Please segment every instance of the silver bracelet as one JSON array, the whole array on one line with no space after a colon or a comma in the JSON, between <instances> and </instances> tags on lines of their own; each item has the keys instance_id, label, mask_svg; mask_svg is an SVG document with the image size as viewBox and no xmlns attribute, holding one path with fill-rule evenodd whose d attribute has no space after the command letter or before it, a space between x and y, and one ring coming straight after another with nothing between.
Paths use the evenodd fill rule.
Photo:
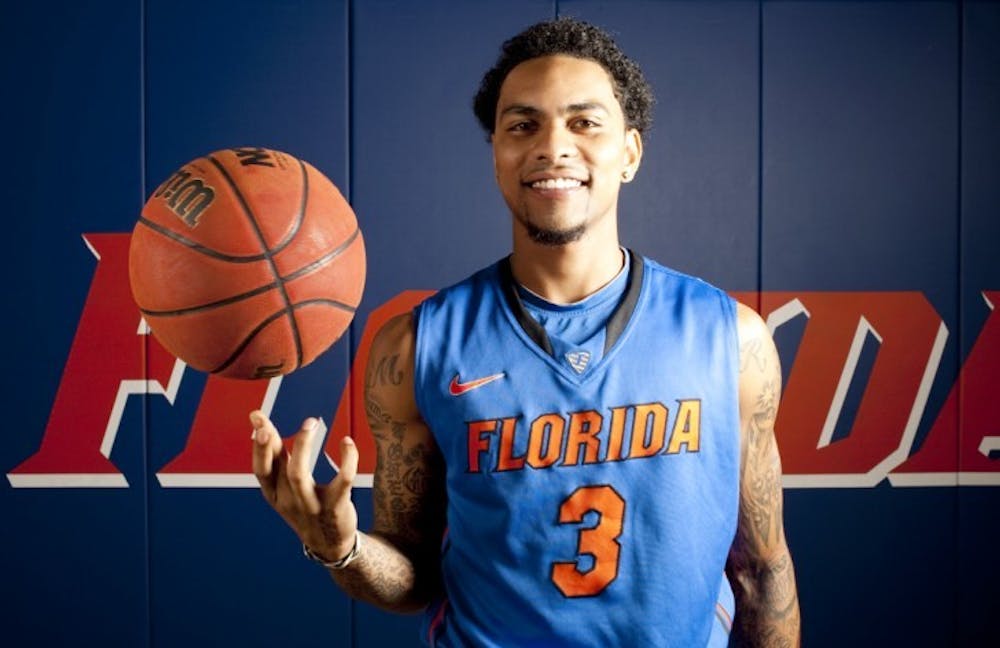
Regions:
<instances>
[{"instance_id":1,"label":"silver bracelet","mask_svg":"<svg viewBox=\"0 0 1000 648\"><path fill-rule=\"evenodd\" d=\"M319 563L328 569L339 570L345 568L352 562L357 559L360 554L361 544L361 533L356 531L353 547L347 555L340 559L335 561L328 561L314 553L312 550L303 543L302 547L304 555L308 558Z\"/></svg>"}]
</instances>

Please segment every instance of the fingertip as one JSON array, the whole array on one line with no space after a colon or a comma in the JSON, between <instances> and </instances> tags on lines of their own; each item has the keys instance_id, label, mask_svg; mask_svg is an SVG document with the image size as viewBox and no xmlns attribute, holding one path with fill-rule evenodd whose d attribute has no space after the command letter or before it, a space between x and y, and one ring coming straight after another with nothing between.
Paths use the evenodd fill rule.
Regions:
<instances>
[{"instance_id":1,"label":"fingertip","mask_svg":"<svg viewBox=\"0 0 1000 648\"><path fill-rule=\"evenodd\" d=\"M340 473L348 483L352 483L357 473L359 461L359 452L353 439L348 436L341 438L341 450Z\"/></svg>"},{"instance_id":2,"label":"fingertip","mask_svg":"<svg viewBox=\"0 0 1000 648\"><path fill-rule=\"evenodd\" d=\"M250 413L249 417L252 427L251 438L260 444L265 445L268 443L269 439L266 428L266 419L259 410L255 410Z\"/></svg>"}]
</instances>

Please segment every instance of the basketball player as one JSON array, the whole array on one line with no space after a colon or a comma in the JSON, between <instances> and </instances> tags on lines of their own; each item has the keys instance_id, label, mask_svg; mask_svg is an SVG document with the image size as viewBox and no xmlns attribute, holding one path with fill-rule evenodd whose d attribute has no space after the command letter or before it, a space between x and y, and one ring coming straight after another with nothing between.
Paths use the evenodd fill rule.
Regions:
<instances>
[{"instance_id":1,"label":"basketball player","mask_svg":"<svg viewBox=\"0 0 1000 648\"><path fill-rule=\"evenodd\" d=\"M782 375L774 346L762 319L717 288L659 265L619 245L616 214L619 188L634 178L642 160L642 131L649 126L652 95L639 70L603 32L585 23L563 19L534 26L506 43L496 66L486 74L474 108L492 143L497 182L513 217L513 254L389 322L373 341L366 383L367 416L377 444L374 529L362 534L350 496L359 454L349 437L341 441L342 471L328 487L314 484L308 459L320 442L316 419L307 419L286 456L274 425L254 411L254 468L265 496L348 595L391 611L425 611L424 640L436 646L711 646L735 644L794 647L799 641L799 612L793 568L783 531L780 463L773 432Z\"/></svg>"}]
</instances>

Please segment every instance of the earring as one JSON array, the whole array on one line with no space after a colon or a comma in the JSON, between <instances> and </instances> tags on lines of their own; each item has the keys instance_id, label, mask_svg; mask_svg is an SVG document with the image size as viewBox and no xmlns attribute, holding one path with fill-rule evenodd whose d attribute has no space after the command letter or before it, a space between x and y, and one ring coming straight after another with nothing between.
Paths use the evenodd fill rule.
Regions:
<instances>
[{"instance_id":1,"label":"earring","mask_svg":"<svg viewBox=\"0 0 1000 648\"><path fill-rule=\"evenodd\" d=\"M623 171L621 175L623 182L630 182L632 178L631 172L627 169Z\"/></svg>"}]
</instances>

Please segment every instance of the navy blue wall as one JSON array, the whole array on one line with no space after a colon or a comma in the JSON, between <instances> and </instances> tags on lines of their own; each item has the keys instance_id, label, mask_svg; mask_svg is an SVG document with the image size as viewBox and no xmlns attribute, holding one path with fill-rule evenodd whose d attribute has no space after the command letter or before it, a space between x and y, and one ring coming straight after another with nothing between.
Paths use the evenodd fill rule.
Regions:
<instances>
[{"instance_id":1,"label":"navy blue wall","mask_svg":"<svg viewBox=\"0 0 1000 648\"><path fill-rule=\"evenodd\" d=\"M118 487L82 488L57 476L32 482L25 461L40 452L56 399L85 305L96 300L92 279L100 262L81 235L129 233L150 190L187 160L220 148L250 145L282 149L315 164L348 195L363 228L369 261L366 294L350 332L317 362L273 385L273 419L289 433L306 414L332 421L369 313L402 291L443 287L506 252L510 219L494 185L490 150L471 113L471 97L503 40L535 21L568 14L606 26L646 72L659 98L639 177L623 191L621 217L624 243L663 262L734 291L917 292L925 297L948 331L910 453L919 452L992 311L981 293L1000 290L1000 128L1000 5L976 2L698 2L513 0L502 2L271 0L202 3L191 0L136 0L111 3L5 3L0 10L0 65L6 142L0 197L13 225L7 259L9 370L2 373L7 419L0 451L0 514L4 531L0 551L5 607L1 642L8 645L418 645L418 618L391 616L342 596L321 570L302 558L293 535L250 487L169 486L163 468L184 451L207 378L186 369L173 395L127 399L108 458L125 480ZM961 452L954 451L952 476L939 486L906 487L883 480L871 487L786 488L786 525L798 572L806 645L979 645L997 637L989 622L1000 606L996 552L1000 465L982 485L957 486ZM796 338L778 337L786 373L793 370ZM961 440L981 433L958 414L946 414ZM364 527L371 522L370 490L355 492ZM988 384L1000 387L996 358ZM321 460L317 475L329 479L331 468Z\"/></svg>"},{"instance_id":2,"label":"navy blue wall","mask_svg":"<svg viewBox=\"0 0 1000 648\"><path fill-rule=\"evenodd\" d=\"M959 10L951 3L765 3L762 16L761 279L763 290L921 290L946 322L957 322L956 275L957 253ZM956 626L956 563L939 557L956 555L956 489L875 488L869 491L788 491L788 532L799 560L803 614L823 610L807 626L808 644L834 636L841 645L950 645ZM950 343L938 372L939 383L951 386L957 371L957 346Z\"/></svg>"}]
</instances>

